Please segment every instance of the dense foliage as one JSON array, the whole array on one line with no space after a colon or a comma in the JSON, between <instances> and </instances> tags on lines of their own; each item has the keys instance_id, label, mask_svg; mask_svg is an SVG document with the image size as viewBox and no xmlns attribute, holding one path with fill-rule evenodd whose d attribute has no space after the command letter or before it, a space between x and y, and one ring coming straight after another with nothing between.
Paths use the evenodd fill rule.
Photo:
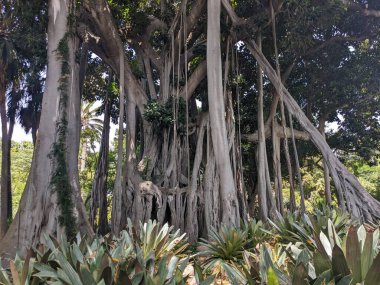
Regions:
<instances>
[{"instance_id":1,"label":"dense foliage","mask_svg":"<svg viewBox=\"0 0 380 285\"><path fill-rule=\"evenodd\" d=\"M17 256L15 260L10 262L10 272L0 268L0 282L5 285L16 284L129 284L207 284L223 281L232 284L291 284L295 285L308 284L354 284L375 285L380 275L380 249L379 228L367 225L359 225L337 210L325 209L308 215L289 215L267 225L251 220L240 229L236 228L222 227L219 231L212 229L208 238L196 246L198 252L193 252L187 243L185 234L181 235L166 224L161 226L154 221L149 221L138 228L131 225L116 238L108 236L91 239L78 237L70 244L63 235L59 240L45 236L45 245L41 245L30 252L25 260Z\"/></svg>"}]
</instances>

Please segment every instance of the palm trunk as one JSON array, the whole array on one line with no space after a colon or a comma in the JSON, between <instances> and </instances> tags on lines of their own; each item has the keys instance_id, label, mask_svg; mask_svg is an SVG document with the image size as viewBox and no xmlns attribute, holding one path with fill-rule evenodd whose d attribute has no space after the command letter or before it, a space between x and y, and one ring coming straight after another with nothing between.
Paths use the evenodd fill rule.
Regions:
<instances>
[{"instance_id":1,"label":"palm trunk","mask_svg":"<svg viewBox=\"0 0 380 285\"><path fill-rule=\"evenodd\" d=\"M85 170L86 164L87 152L87 148L88 142L86 137L81 144L80 159L80 169L79 167L80 172L83 172Z\"/></svg>"},{"instance_id":2,"label":"palm trunk","mask_svg":"<svg viewBox=\"0 0 380 285\"><path fill-rule=\"evenodd\" d=\"M8 190L9 182L9 163L8 138L7 116L6 111L6 87L5 72L0 76L0 106L1 130L2 137L1 142L2 159L1 160L1 198L0 196L1 202L0 209L1 207L0 216L0 239L4 236L7 230L7 220L9 216L8 209L8 202L9 188Z\"/></svg>"},{"instance_id":3,"label":"palm trunk","mask_svg":"<svg viewBox=\"0 0 380 285\"><path fill-rule=\"evenodd\" d=\"M11 117L9 121L8 138L8 154L7 152L8 160L8 203L7 201L8 207L8 215L7 219L11 222L13 210L12 209L12 190L11 171L11 153L12 139L15 121L14 115L13 117Z\"/></svg>"}]
</instances>

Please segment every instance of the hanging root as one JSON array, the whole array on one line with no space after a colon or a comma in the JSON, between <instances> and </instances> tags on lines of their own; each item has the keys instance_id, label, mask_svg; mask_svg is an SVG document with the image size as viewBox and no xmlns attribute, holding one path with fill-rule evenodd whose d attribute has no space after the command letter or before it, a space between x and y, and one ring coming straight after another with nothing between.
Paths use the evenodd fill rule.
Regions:
<instances>
[{"instance_id":1,"label":"hanging root","mask_svg":"<svg viewBox=\"0 0 380 285\"><path fill-rule=\"evenodd\" d=\"M283 94L283 98L289 113L297 119L305 131L308 132L312 141L322 154L327 164L334 182L338 195L339 204L342 209L347 210L355 217L363 220L371 222L375 219L380 219L380 202L371 196L362 186L354 175L350 173L347 169L338 159L332 151L321 134L305 115L300 107L283 84L270 64L260 50L254 41L250 40L246 42L247 46L255 58L260 64L278 92Z\"/></svg>"}]
</instances>

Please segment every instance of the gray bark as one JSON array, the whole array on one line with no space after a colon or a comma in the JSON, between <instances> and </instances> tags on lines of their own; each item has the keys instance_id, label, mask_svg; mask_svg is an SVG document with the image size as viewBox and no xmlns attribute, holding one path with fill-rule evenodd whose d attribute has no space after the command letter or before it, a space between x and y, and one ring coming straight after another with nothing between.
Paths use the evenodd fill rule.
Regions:
<instances>
[{"instance_id":1,"label":"gray bark","mask_svg":"<svg viewBox=\"0 0 380 285\"><path fill-rule=\"evenodd\" d=\"M207 34L207 66L208 88L209 112L213 147L220 181L221 209L222 207L221 219L222 223L229 225L239 225L239 213L237 197L229 155L225 117L225 106L223 96L222 69L221 59L220 38L220 24L221 0L208 0L208 4L207 9L208 13Z\"/></svg>"},{"instance_id":2,"label":"gray bark","mask_svg":"<svg viewBox=\"0 0 380 285\"><path fill-rule=\"evenodd\" d=\"M293 130L293 119L291 114L289 114L289 119L292 137L293 152L294 152L296 167L296 171L298 179L300 195L301 201L300 199L301 212L304 213L305 213L305 200L303 188L303 184L302 177L301 173L299 160L298 153L297 149L296 142Z\"/></svg>"},{"instance_id":3,"label":"gray bark","mask_svg":"<svg viewBox=\"0 0 380 285\"><path fill-rule=\"evenodd\" d=\"M92 188L91 197L90 220L91 224L95 231L96 225L96 220L98 216L97 232L103 235L108 232L107 207L107 189L108 167L109 138L110 124L110 106L108 96L106 96L104 104L104 115L102 135L101 143L100 148L95 177Z\"/></svg>"},{"instance_id":4,"label":"gray bark","mask_svg":"<svg viewBox=\"0 0 380 285\"><path fill-rule=\"evenodd\" d=\"M119 66L120 70L119 75L119 116L118 145L117 158L116 175L114 187L114 194L112 208L112 232L115 234L119 233L122 229L122 225L125 225L126 221L126 212L121 211L124 207L122 205L124 200L123 197L125 193L125 188L122 170L123 162L123 140L124 136L123 134L124 130L125 100L124 90L125 86L124 79L124 49L119 45L119 58L120 62Z\"/></svg>"},{"instance_id":5,"label":"gray bark","mask_svg":"<svg viewBox=\"0 0 380 285\"><path fill-rule=\"evenodd\" d=\"M263 78L261 66L258 63L257 69L258 79L257 84L258 94L258 98L257 105L258 111L257 115L258 119L258 135L257 158L257 171L258 175L257 179L258 197L259 204L260 218L264 221L266 221L268 217L267 192L266 175L266 169L265 160L266 152L264 123L263 106L263 98L264 94L263 87ZM259 45L259 49L261 49L261 43L262 41L260 33L257 38L257 41Z\"/></svg>"},{"instance_id":6,"label":"gray bark","mask_svg":"<svg viewBox=\"0 0 380 285\"><path fill-rule=\"evenodd\" d=\"M67 30L67 21L69 1L61 1L60 9L53 12L52 1L49 1L48 49L48 65L46 82L43 100L40 126L31 168L27 183L21 199L19 209L6 235L0 242L0 254L13 257L16 251L19 250L24 253L26 249L43 241L43 235L55 235L59 234L59 228L57 219L59 214L55 193L50 190L50 183L53 166L51 160L47 158L51 151L56 138L56 122L60 115L59 103L60 99L60 92L57 91L60 84L59 81L61 77L61 61L56 52L58 44L65 34ZM79 231L83 234L91 234L92 232L87 223L81 220L81 215L84 208L81 199L75 199L78 216L78 223ZM69 157L77 156L78 138L71 138L76 141L73 148L67 148L68 156L68 163L72 163ZM67 105L75 111L73 103L77 99L70 97L80 95L71 88L68 96L71 103ZM69 87L74 88L74 83L73 79L77 78L74 67L72 67L72 76L69 80ZM73 188L73 194L76 198L80 197L79 188ZM74 61L74 50L70 49L70 62ZM77 167L78 162L76 158L76 165L68 166L68 170ZM71 120L78 122L76 118L72 118L68 115L69 125ZM69 152L77 152L70 155ZM79 130L78 126L74 129ZM71 131L67 132L72 135Z\"/></svg>"},{"instance_id":7,"label":"gray bark","mask_svg":"<svg viewBox=\"0 0 380 285\"><path fill-rule=\"evenodd\" d=\"M326 204L329 206L331 206L332 202L331 190L330 181L330 175L329 171L328 166L325 160L323 158L324 181L325 190L325 194ZM319 121L319 130L323 138L326 139L325 130L325 124L326 122L324 118L322 116Z\"/></svg>"}]
</instances>

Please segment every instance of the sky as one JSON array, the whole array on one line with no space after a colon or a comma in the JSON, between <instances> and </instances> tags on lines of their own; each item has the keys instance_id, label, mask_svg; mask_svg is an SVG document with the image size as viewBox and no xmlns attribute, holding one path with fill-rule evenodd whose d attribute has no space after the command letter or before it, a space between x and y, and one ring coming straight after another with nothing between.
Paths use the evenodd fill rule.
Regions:
<instances>
[{"instance_id":1,"label":"sky","mask_svg":"<svg viewBox=\"0 0 380 285\"><path fill-rule=\"evenodd\" d=\"M30 131L29 134L26 134L24 130L21 126L20 124L16 123L14 127L13 136L12 135L12 140L18 142L27 141L32 142L32 135Z\"/></svg>"},{"instance_id":2,"label":"sky","mask_svg":"<svg viewBox=\"0 0 380 285\"><path fill-rule=\"evenodd\" d=\"M30 131L27 135L24 130L21 126L20 124L16 123L14 127L14 129L12 139L13 141L20 142L27 141L32 142L32 135ZM110 143L112 143L112 141L115 136L116 131L117 129L117 125L116 125L111 122L110 131Z\"/></svg>"}]
</instances>

